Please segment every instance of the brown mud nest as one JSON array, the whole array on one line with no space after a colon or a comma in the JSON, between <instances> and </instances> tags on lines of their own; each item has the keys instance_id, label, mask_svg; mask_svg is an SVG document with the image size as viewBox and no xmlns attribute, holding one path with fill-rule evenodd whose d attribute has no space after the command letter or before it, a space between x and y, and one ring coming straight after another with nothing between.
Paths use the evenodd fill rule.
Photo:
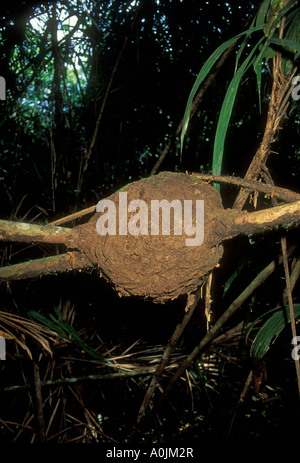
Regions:
<instances>
[{"instance_id":1,"label":"brown mud nest","mask_svg":"<svg viewBox=\"0 0 300 463\"><path fill-rule=\"evenodd\" d=\"M151 299L156 302L162 302L196 290L201 283L204 276L217 265L222 256L223 250L217 231L219 227L218 215L224 211L220 195L215 188L191 176L181 173L163 172L157 175L129 184L109 197L116 207L116 235L109 234L99 235L96 230L97 221L107 210L95 214L87 224L77 227L74 231L74 240L80 243L80 247L93 263L99 267L101 275L114 285L120 296L137 296ZM170 203L174 200L179 200L183 206L185 200L192 200L192 208L193 226L196 226L196 200L204 200L204 242L200 245L188 246L185 241L193 237L185 233L186 228L182 225L182 235L174 234L175 225L173 208L170 206L170 235L163 235L161 229L159 235L151 235L151 225L149 220L147 234L134 235L130 233L119 235L119 192L127 192L127 204L135 200L141 200L146 203L150 215L153 200L166 200ZM128 212L128 221L140 211L137 207L136 212ZM160 224L163 218L160 214Z\"/></svg>"},{"instance_id":2,"label":"brown mud nest","mask_svg":"<svg viewBox=\"0 0 300 463\"><path fill-rule=\"evenodd\" d=\"M198 178L198 174L190 175L182 173L164 172L130 184L97 204L97 212L89 222L71 229L49 225L38 225L5 221L0 221L0 240L22 242L37 242L62 244L68 248L67 253L0 268L0 282L4 281L28 278L38 275L96 266L99 270L99 276L103 276L114 285L120 296L137 296L157 302L164 302L195 291L202 282L204 278L220 261L223 251L222 242L238 235L263 233L278 226L293 226L300 223L300 196L289 191L290 202L250 213L233 209L224 210L220 195L216 189ZM265 186L269 188L271 198L273 193L280 197L283 192L273 190L273 186ZM153 211L156 204L156 216Z\"/></svg>"}]
</instances>

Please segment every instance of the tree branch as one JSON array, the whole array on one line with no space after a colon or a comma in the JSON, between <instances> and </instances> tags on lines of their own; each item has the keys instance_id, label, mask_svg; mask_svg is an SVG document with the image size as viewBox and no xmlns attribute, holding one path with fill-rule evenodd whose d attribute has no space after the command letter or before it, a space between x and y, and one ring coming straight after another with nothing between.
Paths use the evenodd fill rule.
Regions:
<instances>
[{"instance_id":1,"label":"tree branch","mask_svg":"<svg viewBox=\"0 0 300 463\"><path fill-rule=\"evenodd\" d=\"M150 385L147 390L137 416L136 422L129 437L127 442L131 442L136 434L139 425L144 415L148 405L154 392L162 373L168 362L171 354L177 344L178 340L192 316L197 305L199 301L201 293L201 289L199 287L196 294L189 294L185 310L185 314L181 322L177 326L162 356L159 364L152 378Z\"/></svg>"},{"instance_id":2,"label":"tree branch","mask_svg":"<svg viewBox=\"0 0 300 463\"><path fill-rule=\"evenodd\" d=\"M7 281L24 279L37 277L38 276L69 271L76 269L85 268L89 267L93 265L85 255L79 252L74 251L63 254L37 259L22 263L0 268L0 281Z\"/></svg>"},{"instance_id":3,"label":"tree branch","mask_svg":"<svg viewBox=\"0 0 300 463\"><path fill-rule=\"evenodd\" d=\"M0 241L21 242L25 242L30 243L35 242L59 244L63 244L67 246L71 244L72 229L68 228L45 225L30 224L3 220L0 220Z\"/></svg>"},{"instance_id":4,"label":"tree branch","mask_svg":"<svg viewBox=\"0 0 300 463\"><path fill-rule=\"evenodd\" d=\"M222 55L218 61L215 65L209 76L203 83L200 89L197 93L192 103L191 111L190 115L190 119L192 119L203 99L207 90L212 83L214 83L217 75L235 48L237 42L235 42L230 45ZM157 172L168 153L174 140L179 136L182 130L183 122L183 117L179 123L174 133L169 140L160 156L151 170L150 175L152 175ZM256 13L253 13L248 19L244 27L244 30L247 30L253 19Z\"/></svg>"},{"instance_id":5,"label":"tree branch","mask_svg":"<svg viewBox=\"0 0 300 463\"><path fill-rule=\"evenodd\" d=\"M275 197L284 201L289 202L300 200L300 194L287 189L253 180L244 179L237 177L217 175L213 175L196 173L191 173L190 175L199 179L206 181L210 183L222 183L246 188L252 191L263 193L271 197Z\"/></svg>"},{"instance_id":6,"label":"tree branch","mask_svg":"<svg viewBox=\"0 0 300 463\"><path fill-rule=\"evenodd\" d=\"M257 276L245 289L232 303L224 313L220 317L195 348L186 358L182 363L169 383L163 393L157 405L157 409L165 399L173 387L175 383L189 366L193 362L219 331L222 327L229 319L253 293L272 273L278 265L282 263L284 257L280 256L278 260L278 263L274 260L257 275ZM296 249L296 246L291 246L287 251L287 257Z\"/></svg>"},{"instance_id":7,"label":"tree branch","mask_svg":"<svg viewBox=\"0 0 300 463\"><path fill-rule=\"evenodd\" d=\"M126 47L139 13L139 7L134 18L131 23L130 28L125 38L122 46L120 51L118 55L107 86L106 90L99 113L96 122L92 138L88 152L86 156L85 161L83 167L81 164L78 179L77 189L80 194L83 184L83 179L88 167L92 152L96 143L97 138L101 120L103 115L106 104L110 91L113 81L119 65L119 63Z\"/></svg>"},{"instance_id":8,"label":"tree branch","mask_svg":"<svg viewBox=\"0 0 300 463\"><path fill-rule=\"evenodd\" d=\"M248 180L253 180L257 179L263 169L266 165L267 160L270 153L271 145L273 143L281 121L283 116L287 109L288 103L284 106L284 112L281 104L286 101L286 98L292 90L291 81L295 73L295 70L286 77L283 76L280 70L280 66L281 58L279 54L274 59L274 72L273 84L269 106L266 125L262 141L248 168L245 177ZM242 188L238 194L232 208L241 210L247 199L249 192L247 189Z\"/></svg>"},{"instance_id":9,"label":"tree branch","mask_svg":"<svg viewBox=\"0 0 300 463\"><path fill-rule=\"evenodd\" d=\"M297 225L300 221L300 200L291 203L249 213L247 212L241 212L229 209L226 210L218 215L219 225L216 221L216 232L221 241L229 239L242 234L252 235L261 233L276 227L277 226Z\"/></svg>"}]
</instances>

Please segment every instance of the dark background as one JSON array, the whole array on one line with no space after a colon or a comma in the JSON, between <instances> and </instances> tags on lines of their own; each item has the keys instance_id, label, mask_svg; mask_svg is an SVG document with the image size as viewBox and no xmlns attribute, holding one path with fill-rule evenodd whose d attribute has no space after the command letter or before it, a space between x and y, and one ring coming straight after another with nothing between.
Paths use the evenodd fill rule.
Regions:
<instances>
[{"instance_id":1,"label":"dark background","mask_svg":"<svg viewBox=\"0 0 300 463\"><path fill-rule=\"evenodd\" d=\"M91 2L2 2L0 24L0 73L7 81L7 100L0 102L0 181L1 219L46 223L91 205L127 183L148 175L182 118L191 88L201 67L210 55L221 43L244 30L259 6L260 2L188 0L125 2ZM97 270L86 274L76 272L2 284L0 289L1 310L26 316L31 309L47 316L58 306L84 340L104 354L111 350L121 356L135 342L137 351L164 347L184 313L185 297L163 306L134 299L119 299L110 286L98 278ZM205 374L193 369L197 385L191 390L185 378L180 381L158 420L147 415L140 439L147 442L171 442L178 434L177 441L210 439L220 441L227 438L231 415L252 365L248 346L242 339L239 344L210 349ZM252 390L240 411L230 438L236 441L295 438L298 434L296 374L290 355L291 332L285 330L264 361L265 374L260 396ZM52 402L45 399L45 420L50 423L47 437L51 442L79 439L75 429L70 430L61 417L68 413L86 423L86 409L95 417L101 416L104 433L122 442L129 433L150 378L84 384L72 392L70 387L55 389ZM226 244L220 269L215 272L212 291L214 317L219 316L261 270L280 253L281 230L276 230L256 239L239 237ZM226 90L234 71L235 55L234 51L209 88L190 125L181 159L179 140L174 140L160 170L210 172L213 142L219 113ZM222 174L243 177L259 144L265 125L271 81L267 66L263 72L262 109L259 113L255 73L249 73L240 90L227 137ZM294 104L273 148L268 164L275 185L299 191L299 105ZM57 347L51 360L35 343L28 340L35 359L39 358L42 377L80 376L97 371L97 367L73 345ZM26 414L32 413L30 393L1 395L2 421L14 423L0 429L0 440L29 442L35 429L24 425ZM285 284L283 270L279 268L242 308L230 323L252 320L280 303ZM32 368L25 352L8 341L8 361L0 366L1 383L6 386L31 381ZM3 266L58 253L62 249L48 245L28 246L6 243L1 246L1 262ZM180 342L179 351L186 355L206 332L202 300ZM100 123L96 141L80 192L77 187L81 167L85 161L101 106L115 67L115 72ZM237 190L228 186L220 188L225 207L231 207ZM78 17L77 36L73 25L67 30L62 18L68 15ZM238 268L237 278L224 295L224 285ZM39 30L28 21L34 17L43 19ZM288 232L288 242L298 242L297 231ZM23 423L24 431L18 435L15 423ZM170 378L169 372L161 382L164 387ZM65 28L65 39L56 34ZM88 434L87 442L93 442L93 434ZM297 286L293 297L298 301ZM58 403L58 413L52 412Z\"/></svg>"}]
</instances>

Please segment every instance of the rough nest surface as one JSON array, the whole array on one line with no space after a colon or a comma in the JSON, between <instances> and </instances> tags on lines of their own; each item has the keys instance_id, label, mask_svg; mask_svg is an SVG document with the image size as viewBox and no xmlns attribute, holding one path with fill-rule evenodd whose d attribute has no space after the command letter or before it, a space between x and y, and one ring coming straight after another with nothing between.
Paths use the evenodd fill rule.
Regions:
<instances>
[{"instance_id":1,"label":"rough nest surface","mask_svg":"<svg viewBox=\"0 0 300 463\"><path fill-rule=\"evenodd\" d=\"M157 175L132 183L107 198L115 202L117 213L117 235L100 236L96 230L96 222L102 213L96 213L87 224L76 227L76 241L80 243L80 247L94 264L99 267L101 275L113 284L120 296L127 296L131 295L151 299L155 302L162 302L196 290L201 283L205 274L215 267L222 257L223 247L219 244L216 232L218 211L223 211L221 197L215 188L193 177L183 173L163 172ZM123 236L118 235L119 191L126 191L128 196L127 202L137 199L141 199L147 203L149 214L149 231L150 221L151 200L155 199L160 200L165 199L171 201L175 199L184 200L193 200L193 217L195 217L195 209L196 199L204 199L204 243L199 246L187 246L185 239L190 237L185 235L184 230L182 235L173 235L173 218L171 214L171 232L169 236L162 235L154 236L150 234L134 236L130 234ZM133 214L128 213L128 221Z\"/></svg>"}]
</instances>

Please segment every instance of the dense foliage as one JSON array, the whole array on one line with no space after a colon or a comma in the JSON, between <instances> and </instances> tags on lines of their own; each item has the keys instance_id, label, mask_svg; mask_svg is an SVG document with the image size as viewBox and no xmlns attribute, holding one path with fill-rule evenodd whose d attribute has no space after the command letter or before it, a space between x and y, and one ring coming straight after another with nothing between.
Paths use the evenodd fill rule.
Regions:
<instances>
[{"instance_id":1,"label":"dense foliage","mask_svg":"<svg viewBox=\"0 0 300 463\"><path fill-rule=\"evenodd\" d=\"M25 2L14 0L1 5L0 32L0 74L6 79L6 101L0 101L0 179L1 219L47 222L94 204L101 198L132 180L147 176L170 141L170 148L159 170L210 172L212 167L213 143L222 102L235 70L236 48L229 56L208 88L196 113L189 123L182 154L176 131L183 117L190 91L201 67L219 45L249 27L262 2L178 0L105 1L85 0ZM120 300L92 271L90 275L75 273L7 284L1 287L1 309L27 317L30 310L45 323L50 319L58 330L57 306L67 322L61 328L66 342L55 348L53 360L33 341L27 341L34 360L38 359L42 378L80 377L101 372L103 357L115 354L116 361L133 363L136 369L155 365L182 314L185 300L159 306L136 300ZM290 353L290 332L284 331L280 344L262 362L269 375L261 395L254 388L246 405L237 406L248 372L261 367L249 356L249 342L245 338L210 346L204 357L194 364L176 388L169 404L162 409L159 420L146 415L141 441L185 442L185 437L200 439L262 439L276 433L295 438L299 429L294 405L297 400L295 372ZM116 379L63 388L56 386L45 392L46 441L123 442L130 431L149 382L150 374L136 379ZM238 93L226 139L222 173L243 177L264 133L272 82L270 65L263 63L260 108L255 71L244 77ZM265 266L280 253L280 233L275 232L257 239L237 238L227 245L221 267L214 276L212 291L214 317L220 315ZM272 149L268 169L276 185L296 190L299 186L299 102L294 101ZM247 324L282 302L282 292L285 288L283 269L277 269L243 306L243 313L235 316L231 326ZM14 423L0 428L0 438L26 442L37 439L28 420L32 407L31 399L22 400L22 392L16 392L16 399L2 400L3 419ZM28 247L7 244L1 248L2 265L58 253L59 247L44 246ZM32 368L23 350L18 345L13 356L17 367L1 366L0 375L6 386L31 381ZM179 357L188 353L206 331L203 303L199 308L178 346ZM231 206L237 190L224 185L221 189L224 206ZM298 242L297 231L290 231L290 243ZM172 369L161 380L161 387L167 385ZM23 423L22 431L16 431L18 423Z\"/></svg>"},{"instance_id":2,"label":"dense foliage","mask_svg":"<svg viewBox=\"0 0 300 463\"><path fill-rule=\"evenodd\" d=\"M2 155L3 189L5 211L11 210L8 200L12 191L14 209L26 194L23 208L39 199L39 205L47 209L60 210L75 202L81 174L80 168L84 165L99 113L104 105L96 141L83 184L84 198L94 202L106 189L125 183L130 179L149 174L157 158L174 132L182 116L190 88L203 62L220 42L240 31L240 27L256 7L250 3L242 8L239 3L183 1L163 2L113 2L71 2L49 3L9 11L2 19L2 48L1 71L7 82L7 103L1 105ZM206 101L193 124L193 134L180 164L178 143L174 143L170 154L163 167L171 169L209 169L216 119L226 84L233 70L228 68L223 70L206 97ZM251 121L252 108L248 108L246 114L240 109L237 124L244 137L248 132L249 148L257 143ZM241 149L232 136L233 154ZM240 108L247 104L247 100L238 104ZM247 129L241 120L247 117Z\"/></svg>"}]
</instances>

